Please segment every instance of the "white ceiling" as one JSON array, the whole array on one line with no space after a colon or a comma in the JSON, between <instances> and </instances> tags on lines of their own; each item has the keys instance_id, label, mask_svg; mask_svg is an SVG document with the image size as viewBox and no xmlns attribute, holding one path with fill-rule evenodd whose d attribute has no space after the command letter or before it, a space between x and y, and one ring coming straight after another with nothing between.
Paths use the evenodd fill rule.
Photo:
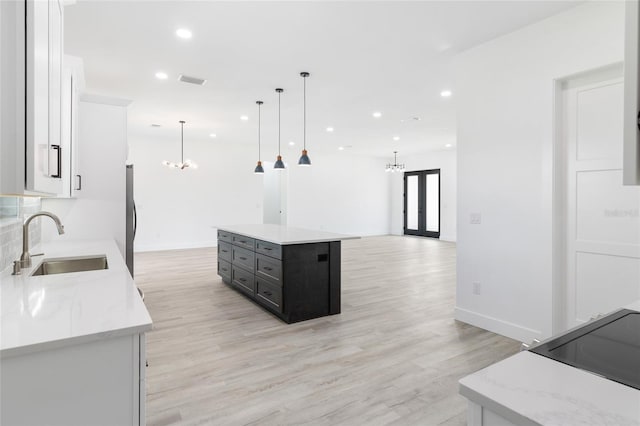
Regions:
<instances>
[{"instance_id":1,"label":"white ceiling","mask_svg":"<svg viewBox=\"0 0 640 426\"><path fill-rule=\"evenodd\" d=\"M179 120L186 120L185 140L216 144L257 144L257 100L264 101L262 119L263 158L270 158L277 148L277 96L274 89L282 86L282 136L283 152L299 155L302 133L302 70L312 73L307 82L307 145L313 160L313 152L335 152L339 146L351 146L352 152L391 156L394 149L403 154L442 149L448 143L455 146L455 86L452 63L457 53L576 5L580 2L509 1L351 2L307 1L303 2L127 1L81 1L65 8L65 53L83 57L88 92L132 99L129 118L131 136L152 135L162 141L179 139ZM208 80L203 88L176 81L180 73ZM194 33L190 41L176 38L175 29L186 27ZM154 78L157 71L167 72L169 79L162 81ZM441 90L452 89L453 97L441 98ZM379 120L372 117L373 111L383 112ZM332 134L325 131L327 125L336 128ZM249 121L240 121L240 115L249 115ZM209 139L209 133L217 133L217 139ZM297 143L293 149L288 146L289 140ZM152 129L152 123L163 125Z\"/></svg>"}]
</instances>

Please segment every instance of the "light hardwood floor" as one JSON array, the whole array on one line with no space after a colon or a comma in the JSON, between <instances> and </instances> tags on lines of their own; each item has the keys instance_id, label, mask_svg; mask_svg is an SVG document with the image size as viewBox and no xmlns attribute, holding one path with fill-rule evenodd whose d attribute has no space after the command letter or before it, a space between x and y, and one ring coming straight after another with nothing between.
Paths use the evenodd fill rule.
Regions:
<instances>
[{"instance_id":1,"label":"light hardwood floor","mask_svg":"<svg viewBox=\"0 0 640 426\"><path fill-rule=\"evenodd\" d=\"M136 281L146 294L145 302L154 321L154 330L147 335L147 423L152 426L185 424L190 425L464 425L466 417L466 401L458 393L457 379L517 352L517 342L453 320L455 300L455 244L414 237L383 236L342 242L342 314L288 325L225 285L216 274L216 249L199 249L136 254Z\"/></svg>"}]
</instances>

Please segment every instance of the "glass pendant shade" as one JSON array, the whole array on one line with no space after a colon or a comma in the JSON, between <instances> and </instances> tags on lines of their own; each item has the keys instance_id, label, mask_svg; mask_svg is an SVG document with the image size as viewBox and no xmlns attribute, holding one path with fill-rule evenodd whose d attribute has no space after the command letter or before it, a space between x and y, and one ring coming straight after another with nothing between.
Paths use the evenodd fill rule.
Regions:
<instances>
[{"instance_id":1,"label":"glass pendant shade","mask_svg":"<svg viewBox=\"0 0 640 426\"><path fill-rule=\"evenodd\" d=\"M302 149L302 154L299 160L298 165L303 166L311 166L311 162L306 149L304 149L303 151Z\"/></svg>"},{"instance_id":2,"label":"glass pendant shade","mask_svg":"<svg viewBox=\"0 0 640 426\"><path fill-rule=\"evenodd\" d=\"M257 174L262 174L264 173L264 169L260 160L259 162L258 160L257 165L254 170L254 173Z\"/></svg>"},{"instance_id":3,"label":"glass pendant shade","mask_svg":"<svg viewBox=\"0 0 640 426\"><path fill-rule=\"evenodd\" d=\"M285 169L285 165L283 161L282 162L282 158L279 154L277 157L277 159L274 165L274 169L279 170L283 170Z\"/></svg>"}]
</instances>

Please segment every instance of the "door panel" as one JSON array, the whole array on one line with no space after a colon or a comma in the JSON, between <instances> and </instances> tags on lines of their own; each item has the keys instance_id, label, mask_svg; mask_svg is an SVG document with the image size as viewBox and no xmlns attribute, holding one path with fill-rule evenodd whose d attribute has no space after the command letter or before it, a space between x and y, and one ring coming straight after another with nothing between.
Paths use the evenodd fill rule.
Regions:
<instances>
[{"instance_id":1,"label":"door panel","mask_svg":"<svg viewBox=\"0 0 640 426\"><path fill-rule=\"evenodd\" d=\"M563 125L567 158L566 215L566 326L572 327L589 320L592 316L619 308L640 298L640 187L622 186L622 112L623 84L621 78L613 78L609 75L595 78L583 83L568 83L563 91Z\"/></svg>"},{"instance_id":2,"label":"door panel","mask_svg":"<svg viewBox=\"0 0 640 426\"><path fill-rule=\"evenodd\" d=\"M406 215L407 213L406 226L406 230L419 231L419 202L418 175L410 175L406 177L406 198L407 202Z\"/></svg>"},{"instance_id":3,"label":"door panel","mask_svg":"<svg viewBox=\"0 0 640 426\"><path fill-rule=\"evenodd\" d=\"M440 232L439 201L440 196L439 191L439 174L426 174L426 192L425 196L426 200L426 230L432 232Z\"/></svg>"}]
</instances>

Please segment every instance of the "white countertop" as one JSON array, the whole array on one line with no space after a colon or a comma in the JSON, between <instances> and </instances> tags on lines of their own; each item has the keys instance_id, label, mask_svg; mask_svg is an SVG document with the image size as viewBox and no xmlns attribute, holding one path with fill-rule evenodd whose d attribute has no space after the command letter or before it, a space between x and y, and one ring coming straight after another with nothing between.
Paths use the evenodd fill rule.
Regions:
<instances>
[{"instance_id":1,"label":"white countertop","mask_svg":"<svg viewBox=\"0 0 640 426\"><path fill-rule=\"evenodd\" d=\"M44 256L32 257L33 267L22 270L22 275L12 277L10 267L0 275L0 357L7 357L112 337L139 333L151 330L152 321L114 241L69 241L42 245L31 250L30 253L45 252ZM80 272L30 277L31 272L45 259L60 257L89 255L107 255L108 269L104 270Z\"/></svg>"},{"instance_id":2,"label":"white countertop","mask_svg":"<svg viewBox=\"0 0 640 426\"><path fill-rule=\"evenodd\" d=\"M640 425L640 390L635 389L550 359L526 350L468 376L460 380L460 394L517 424L526 425ZM640 311L640 302L636 302L625 308Z\"/></svg>"},{"instance_id":3,"label":"white countertop","mask_svg":"<svg viewBox=\"0 0 640 426\"><path fill-rule=\"evenodd\" d=\"M361 238L356 236L319 231L298 228L272 224L247 224L245 225L233 225L217 227L221 230L244 235L253 238L281 245L301 244L322 242L337 241Z\"/></svg>"}]
</instances>

